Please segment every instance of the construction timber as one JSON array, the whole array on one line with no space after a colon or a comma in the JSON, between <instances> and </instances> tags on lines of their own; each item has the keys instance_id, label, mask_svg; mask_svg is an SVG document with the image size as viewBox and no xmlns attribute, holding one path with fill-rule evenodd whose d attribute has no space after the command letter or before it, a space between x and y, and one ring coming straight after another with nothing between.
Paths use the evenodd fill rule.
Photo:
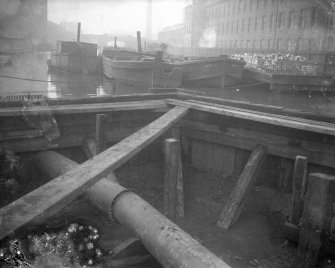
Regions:
<instances>
[{"instance_id":1,"label":"construction timber","mask_svg":"<svg viewBox=\"0 0 335 268\"><path fill-rule=\"evenodd\" d=\"M22 102L3 102L0 107L1 128L0 137L0 149L24 155L33 155L39 166L52 179L0 209L0 239L11 236L18 230L35 221L42 221L56 213L78 197L84 195L107 216L116 220L137 237L156 260L164 267L231 267L172 222L184 215L183 192L189 185L182 185L181 164L187 164L205 170L237 175L237 179L217 220L217 226L228 230L238 222L251 189L257 181L264 181L270 174L279 189L293 189L294 214L290 223L295 227L294 232L300 233L296 223L301 219L306 227L313 216L313 199L321 193L327 192L322 201L325 212L332 201L329 190L333 185L333 179L330 175L335 174L335 117L331 114L314 114L271 106L264 106L194 95L179 89L155 89L150 94L118 96L68 100L64 99L47 99L38 103L22 106ZM158 154L164 150L166 172L164 194L168 219L140 197L119 184L113 172L147 148L153 148L147 160L163 158ZM79 149L83 151L81 165L60 153ZM306 231L302 229L299 240L304 241L299 247L299 258L312 254L306 250ZM305 189L308 175L311 185L321 181L316 195L311 189ZM271 168L275 162L282 166L280 173ZM321 227L328 230L331 217ZM308 229L307 235L314 234L312 229ZM321 251L321 241L316 251ZM152 226L149 232L146 226ZM166 146L161 146L164 139Z\"/></svg>"}]
</instances>

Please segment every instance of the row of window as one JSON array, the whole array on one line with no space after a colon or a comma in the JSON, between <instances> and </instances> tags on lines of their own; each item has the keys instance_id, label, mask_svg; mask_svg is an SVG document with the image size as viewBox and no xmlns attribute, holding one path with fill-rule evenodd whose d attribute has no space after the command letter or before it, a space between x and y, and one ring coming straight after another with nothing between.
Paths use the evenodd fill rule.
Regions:
<instances>
[{"instance_id":1,"label":"row of window","mask_svg":"<svg viewBox=\"0 0 335 268\"><path fill-rule=\"evenodd\" d=\"M286 28L289 29L297 26L300 28L311 27L318 24L322 20L320 16L316 16L316 12L314 8L310 9L303 9L298 12L298 17L296 11L291 11L287 13L282 12L278 14L278 21L275 14L271 14L270 16L265 16L245 19L233 21L224 22L220 24L216 24L217 32L221 35L225 33L236 34L240 31L241 33L246 32L258 31L273 30L276 24L278 29L282 29ZM311 15L309 21L308 18L309 10ZM211 25L209 22L209 27Z\"/></svg>"},{"instance_id":2,"label":"row of window","mask_svg":"<svg viewBox=\"0 0 335 268\"><path fill-rule=\"evenodd\" d=\"M237 0L239 1L234 0L230 2L228 2L228 3L216 8L209 10L207 14L209 19L216 19L223 18L227 16L231 16L236 14L240 15L242 13L250 12L254 10L254 9L265 8L269 5L275 6L279 3L283 3L285 1L281 0ZM286 0L292 2L296 0Z\"/></svg>"},{"instance_id":3,"label":"row of window","mask_svg":"<svg viewBox=\"0 0 335 268\"><path fill-rule=\"evenodd\" d=\"M241 49L270 50L274 50L272 49L292 51L297 50L318 50L318 44L315 38L306 39L300 38L296 39L292 39L289 38L285 39L276 39L275 44L273 39L269 39L241 40L223 40L219 41L218 47L224 48L235 49Z\"/></svg>"}]
</instances>

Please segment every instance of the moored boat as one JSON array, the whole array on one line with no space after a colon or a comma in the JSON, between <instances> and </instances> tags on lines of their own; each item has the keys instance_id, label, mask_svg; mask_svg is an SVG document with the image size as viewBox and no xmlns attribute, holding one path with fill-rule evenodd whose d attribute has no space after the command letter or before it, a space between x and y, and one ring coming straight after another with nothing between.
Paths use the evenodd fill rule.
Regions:
<instances>
[{"instance_id":1,"label":"moored boat","mask_svg":"<svg viewBox=\"0 0 335 268\"><path fill-rule=\"evenodd\" d=\"M190 60L186 60L179 62L171 63L171 66L176 67L182 68L183 72L183 84L189 84L199 86L218 87L222 88L239 84L241 81L245 62L241 60L231 59L226 56L222 56L218 57L214 57L199 59Z\"/></svg>"},{"instance_id":2,"label":"moored boat","mask_svg":"<svg viewBox=\"0 0 335 268\"><path fill-rule=\"evenodd\" d=\"M50 58L47 62L49 69L58 71L62 71L80 73L94 73L98 71L99 62L100 62L99 58L97 55L97 46L96 44L80 42L68 41L58 41L56 50L51 52Z\"/></svg>"},{"instance_id":3,"label":"moored boat","mask_svg":"<svg viewBox=\"0 0 335 268\"><path fill-rule=\"evenodd\" d=\"M179 82L178 75L174 76L173 72L179 69L182 74L182 85L191 85L213 87L223 87L235 85L241 82L245 62L241 60L230 59L226 56L219 57L215 57L201 59L185 60L178 62L163 61L162 66L161 79L166 82L162 82L162 84L167 87L179 87ZM102 57L102 70L105 75L110 78L114 78L129 81L133 83L143 83L146 85L150 84L153 68L153 59L152 55L129 51L125 50L112 49L105 52Z\"/></svg>"},{"instance_id":4,"label":"moored boat","mask_svg":"<svg viewBox=\"0 0 335 268\"><path fill-rule=\"evenodd\" d=\"M335 92L335 83L334 76L329 74L298 74L280 73L265 71L250 67L245 68L245 78L252 82L258 82L269 83L271 91L280 92L291 92L295 91L300 92Z\"/></svg>"}]
</instances>

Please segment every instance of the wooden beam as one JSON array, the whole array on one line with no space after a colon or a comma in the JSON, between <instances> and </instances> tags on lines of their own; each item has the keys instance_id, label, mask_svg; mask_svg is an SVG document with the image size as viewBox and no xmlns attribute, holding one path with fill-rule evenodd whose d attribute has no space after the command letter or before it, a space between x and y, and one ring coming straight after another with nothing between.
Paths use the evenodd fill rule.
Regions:
<instances>
[{"instance_id":1,"label":"wooden beam","mask_svg":"<svg viewBox=\"0 0 335 268\"><path fill-rule=\"evenodd\" d=\"M67 148L81 146L82 142L85 137L86 133L79 133L77 134L71 134L63 136L56 140L50 143L43 137L39 138L25 139L16 140L14 141L0 142L0 149L7 150L20 153L25 152L29 152L53 149ZM142 127L134 127L131 128L116 129L112 131L107 131L107 142L117 142L139 130Z\"/></svg>"},{"instance_id":2,"label":"wooden beam","mask_svg":"<svg viewBox=\"0 0 335 268\"><path fill-rule=\"evenodd\" d=\"M301 227L299 237L299 243L296 258L296 262L294 266L298 268L313 267L317 266L319 257L322 249L325 243L325 235L329 234L333 208L333 204L335 200L335 177L318 173L311 173L308 178L308 186L306 195Z\"/></svg>"},{"instance_id":3,"label":"wooden beam","mask_svg":"<svg viewBox=\"0 0 335 268\"><path fill-rule=\"evenodd\" d=\"M87 159L90 159L98 154L97 142L95 138L95 137L89 135L85 137L82 144L82 148ZM113 171L106 176L107 180L108 179L115 182L119 183L118 180L115 175ZM103 179L99 181L101 183Z\"/></svg>"},{"instance_id":4,"label":"wooden beam","mask_svg":"<svg viewBox=\"0 0 335 268\"><path fill-rule=\"evenodd\" d=\"M184 192L182 168L182 143L179 128L173 126L170 130L170 134L171 138L176 139L179 143L179 154L178 159L179 157L178 163L179 161L178 168L178 172L177 177L178 175L177 182L177 206L176 208L178 217L184 217Z\"/></svg>"},{"instance_id":5,"label":"wooden beam","mask_svg":"<svg viewBox=\"0 0 335 268\"><path fill-rule=\"evenodd\" d=\"M181 90L177 89L176 90L178 93L178 99L183 100L197 100L211 103L213 105L223 105L237 108L248 109L255 111L259 111L264 112L284 115L321 121L335 123L334 111L331 109L326 111L322 110L310 111L305 111L287 108L279 106L275 106L262 104L258 104L250 102L242 101L227 99L223 99L215 97L201 96L197 96L194 94L190 94ZM170 93L176 92L174 91L170 91Z\"/></svg>"},{"instance_id":6,"label":"wooden beam","mask_svg":"<svg viewBox=\"0 0 335 268\"><path fill-rule=\"evenodd\" d=\"M41 130L35 129L37 130L31 130L13 131L0 133L0 141L4 141L22 139L29 139L43 136L43 131Z\"/></svg>"},{"instance_id":7,"label":"wooden beam","mask_svg":"<svg viewBox=\"0 0 335 268\"><path fill-rule=\"evenodd\" d=\"M237 221L245 203L247 194L248 194L257 176L261 166L265 158L266 154L266 147L259 145L255 149L252 153L247 163L234 187L231 192L230 196L228 198L221 213L217 225L226 229L227 229L233 224Z\"/></svg>"},{"instance_id":8,"label":"wooden beam","mask_svg":"<svg viewBox=\"0 0 335 268\"><path fill-rule=\"evenodd\" d=\"M182 170L180 152L180 143L178 140L170 138L165 140L165 145L164 149L165 161L164 186L164 213L171 221L176 221L177 216L184 216L183 197L183 189Z\"/></svg>"},{"instance_id":9,"label":"wooden beam","mask_svg":"<svg viewBox=\"0 0 335 268\"><path fill-rule=\"evenodd\" d=\"M133 237L129 237L129 238L124 241L123 241L116 246L112 249L109 255L111 255L114 257L124 257L135 254L134 250L143 252L148 253L148 252L144 247L141 241L137 238Z\"/></svg>"},{"instance_id":10,"label":"wooden beam","mask_svg":"<svg viewBox=\"0 0 335 268\"><path fill-rule=\"evenodd\" d=\"M261 113L249 110L238 109L230 107L222 106L218 106L216 107L209 104L203 104L192 102L187 101L171 100L166 100L167 105L168 104L186 107L197 110L226 116L248 120L262 123L280 126L288 128L298 129L308 131L335 136L335 124L328 123L305 119L296 118L292 117L284 116L279 117L273 114L265 113Z\"/></svg>"},{"instance_id":11,"label":"wooden beam","mask_svg":"<svg viewBox=\"0 0 335 268\"><path fill-rule=\"evenodd\" d=\"M301 139L299 140L282 136L255 131L233 128L228 128L222 131L218 125L207 124L196 122L186 121L184 120L179 124L180 128L181 134L188 138L195 139L217 144L248 150L252 150L259 143L263 144L268 148L267 152L272 155L291 159L295 159L297 155L303 155L308 157L309 163L311 163L335 168L334 155L335 148L333 144L320 142L313 142Z\"/></svg>"},{"instance_id":12,"label":"wooden beam","mask_svg":"<svg viewBox=\"0 0 335 268\"><path fill-rule=\"evenodd\" d=\"M176 107L170 111L132 135L126 138L117 144L61 176L38 188L5 207L0 210L0 240L8 235L12 234L15 230L34 219L38 219L39 217L51 215L69 203L102 178L123 164L140 151L151 143L187 113L188 109L183 107Z\"/></svg>"},{"instance_id":13,"label":"wooden beam","mask_svg":"<svg viewBox=\"0 0 335 268\"><path fill-rule=\"evenodd\" d=\"M106 149L106 145L107 139L106 141L106 136L107 126L106 128L107 115L105 114L97 114L96 117L96 136L95 134L97 144L96 149L97 150L97 154L101 153L102 151Z\"/></svg>"},{"instance_id":14,"label":"wooden beam","mask_svg":"<svg viewBox=\"0 0 335 268\"><path fill-rule=\"evenodd\" d=\"M292 210L290 220L292 224L298 225L300 221L301 216L304 205L304 198L306 190L308 172L307 165L307 158L303 156L297 156L295 162L293 180L293 185L292 206Z\"/></svg>"},{"instance_id":15,"label":"wooden beam","mask_svg":"<svg viewBox=\"0 0 335 268\"><path fill-rule=\"evenodd\" d=\"M149 101L140 101L126 102L104 103L75 104L60 105L38 106L33 106L22 110L22 107L12 107L0 108L0 117L5 116L33 115L38 114L44 113L63 114L86 113L99 113L117 111L139 110L156 109L165 108L166 106L163 100L153 100Z\"/></svg>"},{"instance_id":16,"label":"wooden beam","mask_svg":"<svg viewBox=\"0 0 335 268\"><path fill-rule=\"evenodd\" d=\"M163 51L159 51L158 50L154 61L154 66L152 74L152 82L151 80L152 89L160 85L157 84L158 76L162 70Z\"/></svg>"}]
</instances>

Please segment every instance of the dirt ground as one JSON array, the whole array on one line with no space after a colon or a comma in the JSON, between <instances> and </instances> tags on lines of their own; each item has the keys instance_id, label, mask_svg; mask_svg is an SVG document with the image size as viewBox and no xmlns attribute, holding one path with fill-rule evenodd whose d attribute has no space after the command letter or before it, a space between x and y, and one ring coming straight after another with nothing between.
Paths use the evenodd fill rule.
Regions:
<instances>
[{"instance_id":1,"label":"dirt ground","mask_svg":"<svg viewBox=\"0 0 335 268\"><path fill-rule=\"evenodd\" d=\"M233 267L292 267L297 246L288 242L279 235L279 227L290 213L290 207L291 195L277 192L272 189L255 186L248 197L247 205L237 223L227 231L216 226L216 222L227 197L234 184L236 177L228 177L221 174L204 172L189 166L183 166L184 188L185 218L177 220L177 224L224 261ZM83 198L79 198L51 218L34 226L31 230L25 230L25 232L43 232L43 228L61 228L73 222L90 224L98 228L100 233L99 247L107 252L123 241L131 236L123 227L104 216ZM163 207L163 163L159 163L136 166L132 165L126 165L115 172L122 185L136 192L161 212ZM34 267L58 267L41 262ZM158 267L157 263L144 267ZM99 265L95 267L108 267Z\"/></svg>"},{"instance_id":2,"label":"dirt ground","mask_svg":"<svg viewBox=\"0 0 335 268\"><path fill-rule=\"evenodd\" d=\"M247 205L243 211L238 222L227 231L216 226L216 222L228 195L234 184L236 177L226 177L216 173L209 173L187 166L183 166L184 187L185 219L178 219L178 225L188 232L202 244L233 267L292 267L296 250L296 245L289 243L279 235L279 227L290 214L291 194L280 193L272 189L255 186L248 197ZM121 168L116 174L122 184L128 188L134 190L155 207L161 211L163 206L163 164L158 164L145 165Z\"/></svg>"}]
</instances>

